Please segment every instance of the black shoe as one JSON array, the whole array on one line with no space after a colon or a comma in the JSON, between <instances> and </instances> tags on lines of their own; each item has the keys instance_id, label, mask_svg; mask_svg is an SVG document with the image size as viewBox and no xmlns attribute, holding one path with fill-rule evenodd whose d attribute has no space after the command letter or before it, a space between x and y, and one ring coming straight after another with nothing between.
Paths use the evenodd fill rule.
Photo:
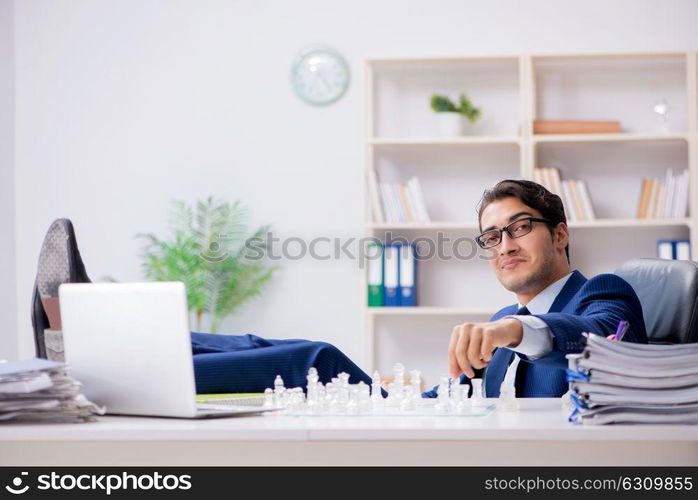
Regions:
<instances>
[{"instance_id":1,"label":"black shoe","mask_svg":"<svg viewBox=\"0 0 698 500\"><path fill-rule=\"evenodd\" d=\"M70 220L63 218L53 222L49 228L42 245L40 253L32 301L32 319L37 357L47 358L47 352L44 334L45 329L61 330L60 315L58 304L58 286L63 283L72 283L91 282L87 274L78 249L73 226Z\"/></svg>"}]
</instances>

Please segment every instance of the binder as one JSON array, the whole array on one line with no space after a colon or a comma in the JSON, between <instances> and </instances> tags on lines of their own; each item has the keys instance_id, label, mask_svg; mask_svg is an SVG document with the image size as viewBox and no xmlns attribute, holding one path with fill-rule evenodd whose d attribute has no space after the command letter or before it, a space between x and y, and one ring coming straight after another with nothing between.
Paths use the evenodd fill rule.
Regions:
<instances>
[{"instance_id":1,"label":"binder","mask_svg":"<svg viewBox=\"0 0 698 500\"><path fill-rule=\"evenodd\" d=\"M658 240L657 245L657 254L658 258L671 260L675 258L675 246L672 240Z\"/></svg>"},{"instance_id":2,"label":"binder","mask_svg":"<svg viewBox=\"0 0 698 500\"><path fill-rule=\"evenodd\" d=\"M373 242L368 245L367 265L368 299L368 306L373 307L380 307L384 305L383 274L383 245Z\"/></svg>"},{"instance_id":3,"label":"binder","mask_svg":"<svg viewBox=\"0 0 698 500\"><path fill-rule=\"evenodd\" d=\"M416 268L415 249L413 245L399 245L399 262L399 300L400 306L417 306L416 287Z\"/></svg>"},{"instance_id":4,"label":"binder","mask_svg":"<svg viewBox=\"0 0 698 500\"><path fill-rule=\"evenodd\" d=\"M384 246L384 306L388 306L392 307L400 305L398 290L399 286L399 244L389 244Z\"/></svg>"},{"instance_id":5,"label":"binder","mask_svg":"<svg viewBox=\"0 0 698 500\"><path fill-rule=\"evenodd\" d=\"M689 240L677 240L675 243L675 258L678 260L691 260L690 248L690 244Z\"/></svg>"}]
</instances>

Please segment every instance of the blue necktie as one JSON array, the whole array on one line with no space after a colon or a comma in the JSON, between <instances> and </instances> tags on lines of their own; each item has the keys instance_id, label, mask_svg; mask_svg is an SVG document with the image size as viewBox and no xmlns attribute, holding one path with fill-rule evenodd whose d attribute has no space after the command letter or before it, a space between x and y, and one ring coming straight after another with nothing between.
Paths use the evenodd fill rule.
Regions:
<instances>
[{"instance_id":1,"label":"blue necktie","mask_svg":"<svg viewBox=\"0 0 698 500\"><path fill-rule=\"evenodd\" d=\"M514 360L515 352L509 349L496 348L492 360L487 367L483 376L485 393L487 397L498 397L500 385L503 381L509 366ZM516 311L515 315L529 315L530 311L524 306ZM519 387L517 383L522 366L520 362L517 371L517 376L515 380L515 385L518 394Z\"/></svg>"},{"instance_id":2,"label":"blue necktie","mask_svg":"<svg viewBox=\"0 0 698 500\"><path fill-rule=\"evenodd\" d=\"M516 371L515 380L515 387L517 396L519 397L523 394L523 390L525 379L526 373L530 363L524 362L520 360L517 367ZM525 305L517 311L516 315L530 315L530 312ZM515 354L512 357L512 362L513 362Z\"/></svg>"}]
</instances>

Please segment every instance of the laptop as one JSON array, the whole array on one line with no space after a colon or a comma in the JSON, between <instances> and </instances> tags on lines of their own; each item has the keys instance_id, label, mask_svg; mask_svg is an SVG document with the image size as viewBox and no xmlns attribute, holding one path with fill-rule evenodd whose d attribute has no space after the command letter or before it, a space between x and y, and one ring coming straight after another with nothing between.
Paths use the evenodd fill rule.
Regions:
<instances>
[{"instance_id":1,"label":"laptop","mask_svg":"<svg viewBox=\"0 0 698 500\"><path fill-rule=\"evenodd\" d=\"M85 396L97 404L106 406L107 413L114 414L188 418L200 418L251 415L275 409L261 406L197 404L185 285L180 282L157 282L153 283L88 283L62 284L59 288L59 299L66 359L71 375L81 382Z\"/></svg>"}]
</instances>

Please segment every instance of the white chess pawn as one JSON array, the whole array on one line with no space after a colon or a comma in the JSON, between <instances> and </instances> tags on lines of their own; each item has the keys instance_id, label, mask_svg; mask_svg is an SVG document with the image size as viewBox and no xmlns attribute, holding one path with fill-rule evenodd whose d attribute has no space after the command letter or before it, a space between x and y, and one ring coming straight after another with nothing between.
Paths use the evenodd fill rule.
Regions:
<instances>
[{"instance_id":1,"label":"white chess pawn","mask_svg":"<svg viewBox=\"0 0 698 500\"><path fill-rule=\"evenodd\" d=\"M357 384L358 392L358 413L363 414L369 413L371 410L371 403L369 386L362 381Z\"/></svg>"},{"instance_id":2,"label":"white chess pawn","mask_svg":"<svg viewBox=\"0 0 698 500\"><path fill-rule=\"evenodd\" d=\"M511 384L505 384L504 382L500 388L500 393L499 402L497 408L501 411L519 411L519 404L515 396L515 387Z\"/></svg>"},{"instance_id":3,"label":"white chess pawn","mask_svg":"<svg viewBox=\"0 0 698 500\"><path fill-rule=\"evenodd\" d=\"M394 382L396 387L399 389L404 385L404 374L405 370L404 366L400 363L396 363L393 368Z\"/></svg>"},{"instance_id":4,"label":"white chess pawn","mask_svg":"<svg viewBox=\"0 0 698 500\"><path fill-rule=\"evenodd\" d=\"M446 376L442 376L440 379L440 383L437 390L437 400L436 409L437 413L447 413L450 408L450 399L449 378Z\"/></svg>"},{"instance_id":5,"label":"white chess pawn","mask_svg":"<svg viewBox=\"0 0 698 500\"><path fill-rule=\"evenodd\" d=\"M420 370L410 370L410 385L412 389L412 397L415 401L421 399L421 374Z\"/></svg>"},{"instance_id":6,"label":"white chess pawn","mask_svg":"<svg viewBox=\"0 0 698 500\"><path fill-rule=\"evenodd\" d=\"M274 405L274 394L272 389L270 388L266 388L264 392L264 400L263 407L273 407Z\"/></svg>"},{"instance_id":7,"label":"white chess pawn","mask_svg":"<svg viewBox=\"0 0 698 500\"><path fill-rule=\"evenodd\" d=\"M283 380L281 376L277 375L274 381L274 388L273 393L274 391L275 406L283 406L285 389Z\"/></svg>"},{"instance_id":8,"label":"white chess pawn","mask_svg":"<svg viewBox=\"0 0 698 500\"><path fill-rule=\"evenodd\" d=\"M378 371L374 371L372 376L371 389L371 400L375 402L376 401L381 401L382 403L383 398L381 388L381 379L380 375Z\"/></svg>"},{"instance_id":9,"label":"white chess pawn","mask_svg":"<svg viewBox=\"0 0 698 500\"><path fill-rule=\"evenodd\" d=\"M471 383L473 390L473 394L471 404L474 407L480 407L488 405L483 395L482 386L482 378L471 378Z\"/></svg>"}]
</instances>

